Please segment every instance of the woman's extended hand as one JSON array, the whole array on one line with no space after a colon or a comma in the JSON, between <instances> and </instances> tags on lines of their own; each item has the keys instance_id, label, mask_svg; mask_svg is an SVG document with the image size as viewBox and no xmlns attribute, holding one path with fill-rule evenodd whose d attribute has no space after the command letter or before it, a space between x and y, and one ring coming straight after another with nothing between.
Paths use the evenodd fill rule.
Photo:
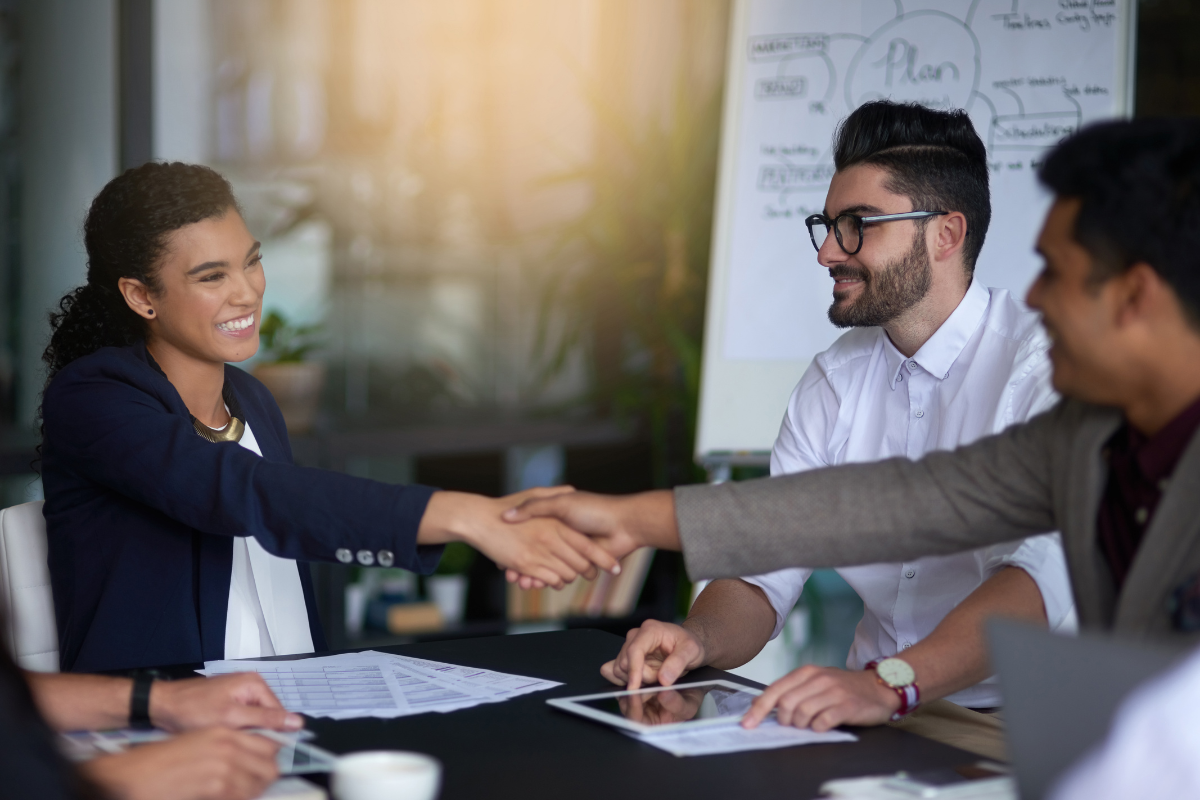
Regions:
<instances>
[{"instance_id":1,"label":"woman's extended hand","mask_svg":"<svg viewBox=\"0 0 1200 800\"><path fill-rule=\"evenodd\" d=\"M504 513L504 519L511 524L523 524L540 519L558 521L575 531L585 534L614 558L622 558L640 547L649 546L661 549L680 550L680 543L675 518L673 494L669 491L655 491L623 496L609 496L584 492L563 491L564 487L556 487L545 494L529 495ZM542 588L536 577L510 568L507 574L509 582L518 582L522 589ZM514 495L504 500L516 500L523 495Z\"/></svg>"},{"instance_id":2,"label":"woman's extended hand","mask_svg":"<svg viewBox=\"0 0 1200 800\"><path fill-rule=\"evenodd\" d=\"M503 512L530 499L549 497L572 491L572 487L549 487L533 489L496 499L458 492L436 492L429 502L418 533L418 541L423 544L435 544L453 540L464 541L482 552L501 567L558 589L581 574L590 578L595 576L596 566L611 572L619 567L617 560L589 538L571 529L557 519L538 518L515 524L501 520Z\"/></svg>"}]
</instances>

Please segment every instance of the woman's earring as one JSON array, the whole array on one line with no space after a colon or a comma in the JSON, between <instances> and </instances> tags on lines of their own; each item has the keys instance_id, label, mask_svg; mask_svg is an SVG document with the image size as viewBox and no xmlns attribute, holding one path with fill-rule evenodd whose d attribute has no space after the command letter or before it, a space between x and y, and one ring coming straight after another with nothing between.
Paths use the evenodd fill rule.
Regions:
<instances>
[{"instance_id":1,"label":"woman's earring","mask_svg":"<svg viewBox=\"0 0 1200 800\"><path fill-rule=\"evenodd\" d=\"M149 316L154 316L155 313L153 309L148 309L148 312L147 312Z\"/></svg>"}]
</instances>

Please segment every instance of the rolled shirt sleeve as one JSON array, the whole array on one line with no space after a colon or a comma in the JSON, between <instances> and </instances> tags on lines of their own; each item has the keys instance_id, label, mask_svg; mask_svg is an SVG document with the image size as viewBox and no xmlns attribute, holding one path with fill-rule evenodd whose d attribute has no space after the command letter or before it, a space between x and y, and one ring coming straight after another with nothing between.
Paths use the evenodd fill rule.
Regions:
<instances>
[{"instance_id":1,"label":"rolled shirt sleeve","mask_svg":"<svg viewBox=\"0 0 1200 800\"><path fill-rule=\"evenodd\" d=\"M998 568L1011 567L1021 568L1035 581L1042 596L1049 628L1054 632L1075 634L1078 630L1078 623L1064 551L1059 533L1052 533L1025 539L1016 550L999 558Z\"/></svg>"}]
</instances>

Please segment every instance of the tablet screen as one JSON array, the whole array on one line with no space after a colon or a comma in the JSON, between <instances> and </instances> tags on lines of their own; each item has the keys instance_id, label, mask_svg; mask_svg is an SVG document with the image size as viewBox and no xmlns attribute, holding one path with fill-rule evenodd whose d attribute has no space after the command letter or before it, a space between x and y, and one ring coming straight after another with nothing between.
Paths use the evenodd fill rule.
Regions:
<instances>
[{"instance_id":1,"label":"tablet screen","mask_svg":"<svg viewBox=\"0 0 1200 800\"><path fill-rule=\"evenodd\" d=\"M647 726L664 725L696 720L710 720L724 718L737 721L747 712L756 694L719 685L701 685L691 686L684 684L674 687L664 687L651 691L628 695L609 696L575 701L577 705L619 716Z\"/></svg>"}]
</instances>

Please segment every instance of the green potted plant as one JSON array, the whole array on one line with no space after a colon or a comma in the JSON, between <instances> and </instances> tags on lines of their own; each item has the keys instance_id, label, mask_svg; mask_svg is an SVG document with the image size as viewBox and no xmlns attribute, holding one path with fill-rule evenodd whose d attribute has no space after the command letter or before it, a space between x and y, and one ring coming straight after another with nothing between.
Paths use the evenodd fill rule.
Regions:
<instances>
[{"instance_id":1,"label":"green potted plant","mask_svg":"<svg viewBox=\"0 0 1200 800\"><path fill-rule=\"evenodd\" d=\"M260 352L262 359L254 368L253 373L272 393L283 414L289 433L305 433L313 428L325 379L325 365L320 362L307 360L310 354L320 346L320 324L293 326L279 311L271 310L266 314L260 329Z\"/></svg>"}]
</instances>

